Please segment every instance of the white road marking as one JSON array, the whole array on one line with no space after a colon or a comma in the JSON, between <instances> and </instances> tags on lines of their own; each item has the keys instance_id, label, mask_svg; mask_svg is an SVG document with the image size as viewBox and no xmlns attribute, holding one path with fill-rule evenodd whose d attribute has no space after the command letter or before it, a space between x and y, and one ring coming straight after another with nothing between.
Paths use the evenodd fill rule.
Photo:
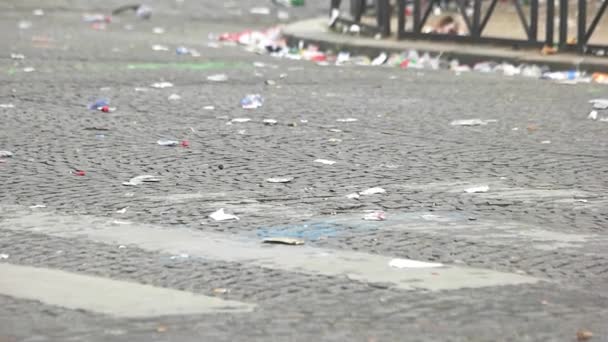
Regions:
<instances>
[{"instance_id":1,"label":"white road marking","mask_svg":"<svg viewBox=\"0 0 608 342\"><path fill-rule=\"evenodd\" d=\"M28 231L66 238L75 238L115 245L133 245L146 250L174 255L185 253L194 258L198 257L206 259L240 263L272 269L309 274L337 277L347 277L354 280L373 283L391 283L397 288L406 290L421 289L433 291L535 283L540 279L527 276L482 269L452 266L432 269L396 269L389 266L392 257L365 253L300 246L262 245L261 241L185 229L169 229L147 224L134 224L126 226L118 226L110 224L107 219L88 216L64 216L51 213L31 212L15 212L0 222L0 229Z\"/></svg>"},{"instance_id":2,"label":"white road marking","mask_svg":"<svg viewBox=\"0 0 608 342\"><path fill-rule=\"evenodd\" d=\"M17 298L40 301L45 304L58 306L70 309L78 309L120 317L129 318L140 318L175 315L201 314L223 312L251 312L255 307L254 305L181 291L128 282L66 272L57 270L0 263L0 294Z\"/></svg>"}]
</instances>

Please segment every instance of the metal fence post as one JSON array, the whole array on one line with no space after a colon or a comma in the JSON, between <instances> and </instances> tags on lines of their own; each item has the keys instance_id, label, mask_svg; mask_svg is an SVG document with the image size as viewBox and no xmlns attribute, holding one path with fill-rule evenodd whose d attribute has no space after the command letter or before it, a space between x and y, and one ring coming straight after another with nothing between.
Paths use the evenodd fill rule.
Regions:
<instances>
[{"instance_id":1,"label":"metal fence post","mask_svg":"<svg viewBox=\"0 0 608 342\"><path fill-rule=\"evenodd\" d=\"M587 8L586 0L578 0L579 4L578 19L578 33L577 42L579 52L583 53L587 44L586 37L586 16Z\"/></svg>"},{"instance_id":2,"label":"metal fence post","mask_svg":"<svg viewBox=\"0 0 608 342\"><path fill-rule=\"evenodd\" d=\"M554 42L554 24L555 8L555 4L554 0L547 0L547 10L546 31L546 35L545 44L551 46L553 46Z\"/></svg>"}]
</instances>

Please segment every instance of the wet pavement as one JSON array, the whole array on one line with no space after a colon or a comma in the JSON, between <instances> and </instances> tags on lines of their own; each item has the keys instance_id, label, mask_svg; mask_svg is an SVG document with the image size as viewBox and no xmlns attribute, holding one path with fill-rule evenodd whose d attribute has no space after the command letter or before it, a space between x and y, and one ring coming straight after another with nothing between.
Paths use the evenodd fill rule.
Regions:
<instances>
[{"instance_id":1,"label":"wet pavement","mask_svg":"<svg viewBox=\"0 0 608 342\"><path fill-rule=\"evenodd\" d=\"M83 12L109 12L122 1L3 1L1 8L0 104L14 105L0 107L0 149L13 152L0 163L0 341L430 341L571 341L580 329L590 330L599 342L608 338L608 243L607 222L608 123L589 119L590 99L608 97L608 87L597 84L562 85L534 79L487 74L356 66L325 66L255 54L237 46L209 45L209 35L270 26L280 21L272 4L265 1L149 1L155 12L149 22L125 13L99 30L82 21ZM324 14L325 1L308 1L307 7L289 9L290 21ZM239 101L247 94L263 95L263 107L243 110ZM287 237L306 241L304 246L262 244L267 237ZM86 105L98 98L109 98L113 112L90 111ZM122 184L139 175L154 175L159 181L130 186ZM405 268L390 267L394 258L444 264L440 267L404 262ZM215 221L208 215L222 208L240 220ZM484 125L469 127L450 125L456 119L490 120ZM363 221L364 215L381 210L387 214L384 221ZM180 45L199 51L200 57L175 54ZM250 14L251 7L269 7L270 15ZM162 139L176 140L179 146L159 146ZM220 73L228 77L223 83L207 79ZM175 86L158 90L151 84L169 82ZM170 51L153 51L152 45L166 45ZM268 178L289 178L286 183L270 183ZM31 22L30 28L18 28L23 20ZM25 55L25 59L11 59L10 53ZM31 12L42 7L43 17Z\"/></svg>"}]
</instances>

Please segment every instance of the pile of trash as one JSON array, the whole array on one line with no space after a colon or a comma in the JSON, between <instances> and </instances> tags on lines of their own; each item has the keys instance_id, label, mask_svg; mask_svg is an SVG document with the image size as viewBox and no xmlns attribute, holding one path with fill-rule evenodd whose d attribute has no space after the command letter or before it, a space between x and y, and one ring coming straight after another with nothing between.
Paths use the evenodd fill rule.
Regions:
<instances>
[{"instance_id":1,"label":"pile of trash","mask_svg":"<svg viewBox=\"0 0 608 342\"><path fill-rule=\"evenodd\" d=\"M514 65L510 63L482 62L472 65L462 64L456 59L449 60L440 54L433 55L413 50L390 54L382 53L373 59L363 55L352 56L349 52L334 53L322 50L319 46L312 44L305 45L302 41L296 46L289 46L281 33L281 27L274 27L263 31L248 30L234 33L224 33L217 37L209 37L220 42L243 45L249 51L259 54L267 54L274 57L290 59L311 61L321 65L355 65L393 67L403 69L450 70L459 73L472 71L486 73L498 73L507 76L519 76L556 81L565 84L592 83L608 84L608 74L600 73L588 74L580 70L558 71L551 71L549 67L529 64Z\"/></svg>"}]
</instances>

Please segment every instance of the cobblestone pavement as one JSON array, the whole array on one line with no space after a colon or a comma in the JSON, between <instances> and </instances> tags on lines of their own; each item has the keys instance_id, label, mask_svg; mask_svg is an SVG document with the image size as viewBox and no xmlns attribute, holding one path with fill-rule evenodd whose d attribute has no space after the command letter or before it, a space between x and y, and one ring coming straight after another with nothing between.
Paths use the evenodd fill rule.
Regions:
<instances>
[{"instance_id":1,"label":"cobblestone pavement","mask_svg":"<svg viewBox=\"0 0 608 342\"><path fill-rule=\"evenodd\" d=\"M126 15L99 32L81 21L82 12L112 8L122 1L15 1L0 2L0 103L12 103L15 108L0 108L0 149L15 153L0 163L0 256L1 263L42 268L176 290L256 305L253 312L199 314L128 318L6 294L0 275L0 341L573 341L579 328L591 331L596 341L608 340L608 196L608 123L588 120L589 99L607 97L608 88L597 84L569 86L535 80L488 75L362 67L325 67L253 54L237 47L208 48L207 34L268 26L277 22L273 5L264 1L150 1L157 11L150 22L140 22ZM464 277L459 286L446 283L442 269L415 270L420 277L436 276L436 280L417 282L408 291L383 278L398 271L408 280L414 270L343 269L303 262L292 266L290 258L246 259L258 247L230 250L233 241L254 242L268 236L288 236L306 239L306 246L292 246L294 258L302 251L360 253L362 265L376 255L444 263L449 270L479 269L480 274ZM196 58L151 50L152 44L195 47L203 56ZM327 5L320 0L290 11L292 20L321 14ZM109 97L118 110L110 114L86 110L86 104L96 97ZM247 93L261 93L266 101L258 110L242 110L238 102ZM226 251L196 249L206 235L224 237ZM159 176L162 181L128 188L122 183L143 173ZM472 118L498 120L479 127L450 126L452 120ZM214 222L207 215L221 208L240 217L240 221ZM345 195L374 187L384 187L386 193L349 200ZM156 141L165 137L190 141L190 148L157 146ZM149 229L150 241L137 240L116 228ZM362 221L369 210L386 210L386 222ZM249 14L249 8L263 6L273 9L269 16ZM172 89L153 89L148 85L162 80L176 84ZM291 183L274 184L264 181L270 177L294 177ZM489 192L469 194L463 189L488 184ZM176 240L153 240L168 229L176 233ZM207 76L225 72L228 82L209 82ZM57 284L39 283L41 297ZM31 29L18 29L19 20L32 21ZM337 161L333 166L312 162L319 158ZM227 124L232 118L252 118L250 122ZM11 60L9 53L24 53L25 60ZM517 276L534 281L517 283L507 281ZM44 8L45 16L32 16L35 8ZM278 125L263 125L263 119L277 119ZM164 298L146 298L162 307ZM162 35L152 33L156 26L167 29ZM71 174L74 169L85 170L85 177ZM484 280L496 281L496 286L480 286ZM182 97L179 101L167 100L174 92ZM178 241L178 232L193 235ZM269 78L277 85L264 85Z\"/></svg>"}]
</instances>

